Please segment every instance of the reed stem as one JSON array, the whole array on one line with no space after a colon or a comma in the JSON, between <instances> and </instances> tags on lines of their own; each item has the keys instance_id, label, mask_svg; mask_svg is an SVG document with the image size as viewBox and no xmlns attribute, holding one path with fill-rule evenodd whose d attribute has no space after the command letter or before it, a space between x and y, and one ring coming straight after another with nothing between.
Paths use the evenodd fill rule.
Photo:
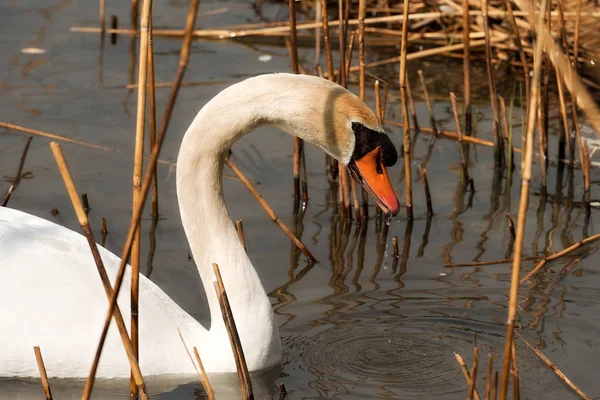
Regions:
<instances>
[{"instance_id":1,"label":"reed stem","mask_svg":"<svg viewBox=\"0 0 600 400\"><path fill-rule=\"evenodd\" d=\"M213 267L216 279L213 283L218 298L222 316L226 327L231 344L242 391L242 398L245 400L250 400L254 399L252 385L243 350L231 308L229 303L228 298L220 272L217 264L213 262Z\"/></svg>"},{"instance_id":2,"label":"reed stem","mask_svg":"<svg viewBox=\"0 0 600 400\"><path fill-rule=\"evenodd\" d=\"M23 151L20 160L17 170L17 172L11 184L7 190L4 196L1 206L6 207L7 204L14 191L18 186L21 180L24 165L33 136L29 136L27 140Z\"/></svg>"},{"instance_id":3,"label":"reed stem","mask_svg":"<svg viewBox=\"0 0 600 400\"><path fill-rule=\"evenodd\" d=\"M33 347L40 374L42 385L46 399L47 400L52 400L53 398L51 393L51 389L49 384L46 370L41 352L39 346L35 346Z\"/></svg>"},{"instance_id":4,"label":"reed stem","mask_svg":"<svg viewBox=\"0 0 600 400\"><path fill-rule=\"evenodd\" d=\"M500 399L505 400L507 393L509 374L510 360L514 330L514 323L517 310L520 264L521 262L523 242L529 196L529 184L531 177L531 171L535 122L539 92L542 53L543 47L543 40L538 40L535 46L533 80L529 99L530 103L527 126L525 148L525 161L522 170L521 189L520 196L518 220L514 253L514 260L512 268L508 315L504 354L503 366L500 390ZM542 32L544 25L544 14L542 11L538 16L536 31L539 33ZM542 5L541 10L545 10L547 0L542 0Z\"/></svg>"},{"instance_id":5,"label":"reed stem","mask_svg":"<svg viewBox=\"0 0 600 400\"><path fill-rule=\"evenodd\" d=\"M465 132L467 136L471 136L472 132L472 107L471 102L470 71L470 29L469 6L468 0L463 0L462 3L463 14L462 18L463 40L464 47L463 52L463 68L465 112Z\"/></svg>"},{"instance_id":6,"label":"reed stem","mask_svg":"<svg viewBox=\"0 0 600 400\"><path fill-rule=\"evenodd\" d=\"M412 150L410 131L409 113L408 106L408 98L406 89L407 71L407 47L409 8L409 2L405 0L403 4L402 35L400 61L399 81L403 120L403 143L405 178L405 192L407 215L409 219L413 219L412 190L412 175L411 171L412 167L411 156Z\"/></svg>"}]
</instances>

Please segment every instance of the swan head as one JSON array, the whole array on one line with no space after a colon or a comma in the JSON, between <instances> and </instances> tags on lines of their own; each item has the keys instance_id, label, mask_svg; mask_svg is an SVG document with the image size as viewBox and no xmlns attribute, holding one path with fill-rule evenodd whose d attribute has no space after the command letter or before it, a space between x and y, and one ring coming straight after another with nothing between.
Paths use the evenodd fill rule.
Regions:
<instances>
[{"instance_id":1,"label":"swan head","mask_svg":"<svg viewBox=\"0 0 600 400\"><path fill-rule=\"evenodd\" d=\"M353 179L370 194L380 208L387 214L397 215L399 208L399 203L387 173L387 168L395 165L398 159L397 151L391 140L385 133L381 122L371 108L351 92L332 83L328 82L329 89L324 106L321 110L325 113L320 119L325 121L325 135L328 139L322 148L348 168Z\"/></svg>"}]
</instances>

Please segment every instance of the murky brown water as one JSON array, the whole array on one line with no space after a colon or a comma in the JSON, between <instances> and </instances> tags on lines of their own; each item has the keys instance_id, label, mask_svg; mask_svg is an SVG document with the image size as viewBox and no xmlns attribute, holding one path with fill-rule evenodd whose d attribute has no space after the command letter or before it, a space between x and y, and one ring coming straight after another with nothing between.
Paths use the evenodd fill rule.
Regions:
<instances>
[{"instance_id":1,"label":"murky brown water","mask_svg":"<svg viewBox=\"0 0 600 400\"><path fill-rule=\"evenodd\" d=\"M503 349L510 264L449 268L446 264L501 259L509 256L510 236L505 214L516 216L519 192L518 174L514 173L510 186L505 171L494 173L491 148L470 148L471 171L476 192L465 191L461 182L457 143L420 134L415 138L414 165L425 162L429 173L435 216L427 218L421 184L414 171L415 221L408 223L402 212L387 225L371 221L364 227L345 224L335 217L321 153L309 147L307 157L310 202L303 216L295 221L292 212L291 137L271 129L262 129L234 146L233 158L285 222L295 226L320 263L309 267L237 179L225 179L225 194L233 217L244 221L249 253L273 302L284 345L282 368L259 380L277 395L277 384L284 382L290 398L424 398L463 399L468 389L452 354L457 351L471 364L472 334L477 333L483 366L489 349ZM90 220L99 238L101 217L107 217L109 232L106 246L119 255L130 216L133 136L135 121L135 95L122 86L134 78L136 67L130 56L130 40L121 36L115 46L106 43L99 71L99 36L68 32L71 25L96 25L96 5L87 1L49 0L43 3L15 1L0 6L2 66L0 70L0 120L35 128L116 149L107 151L66 143L63 147L79 189L89 195L91 206ZM556 262L521 288L519 322L525 337L542 349L586 394L600 396L597 371L600 367L600 277L597 267L600 258L591 246L577 253L582 259L570 275L549 288L551 280L567 261ZM285 47L250 46L229 42L196 41L185 80L217 83L181 89L161 159L174 160L183 134L200 107L224 87L247 76L290 69ZM597 231L600 221L597 209L588 218L582 205L582 177L553 167L549 169L547 198L539 197L540 176L536 168L526 230L525 256L556 252ZM157 248L150 277L190 313L202 321L207 311L196 268L188 258L188 248L178 215L172 166L159 164L160 216L156 234ZM34 137L25 168L28 175L10 200L10 206L52 220L77 231L79 227L48 147L48 139ZM576 396L518 340L517 348L523 398L566 399ZM198 26L211 27L244 23L254 19L250 2L202 2L201 13L228 7L228 13L200 16ZM461 75L456 63L445 60L427 61L409 68L423 68L431 79L431 91L444 98L448 89L460 91ZM5 188L15 171L26 136L16 132L0 130L0 173ZM177 66L179 41L155 39L157 83L172 80ZM150 390L159 399L189 399L201 395L200 385L193 382L150 382ZM187 9L186 2L155 2L155 27L182 26ZM0 383L0 398L38 398L43 394L37 382L14 380ZM52 385L57 398L78 397L78 382L58 381ZM435 108L441 126L454 129L448 102L437 101ZM489 107L477 105L480 114L479 137L490 139ZM127 3L107 2L108 14L118 14L122 25L129 20ZM99 386L96 395L111 399L127 393L108 384ZM398 190L404 188L401 164L390 172ZM391 247L392 235L399 237L401 257L394 260ZM598 173L592 172L592 198L598 198ZM222 386L237 391L236 380L224 376ZM416 104L423 126L427 121L425 103ZM399 103L390 103L387 118L400 114ZM22 48L44 48L45 54L22 54ZM520 137L519 110L514 110L515 136ZM157 90L162 111L168 90ZM400 145L399 129L389 128L392 139ZM312 61L312 53L304 48L300 56ZM273 55L269 63L258 60L261 54ZM485 99L487 90L476 95Z\"/></svg>"}]
</instances>

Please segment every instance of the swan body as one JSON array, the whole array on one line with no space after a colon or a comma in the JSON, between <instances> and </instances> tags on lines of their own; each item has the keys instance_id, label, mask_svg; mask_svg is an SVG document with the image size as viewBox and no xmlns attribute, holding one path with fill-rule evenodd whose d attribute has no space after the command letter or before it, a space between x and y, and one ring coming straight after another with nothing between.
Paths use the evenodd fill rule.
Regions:
<instances>
[{"instance_id":1,"label":"swan body","mask_svg":"<svg viewBox=\"0 0 600 400\"><path fill-rule=\"evenodd\" d=\"M260 125L272 125L316 145L350 168L354 178L370 192L385 211L397 213L398 203L384 168L395 163L396 153L375 114L353 94L331 82L315 77L286 74L270 74L248 79L224 90L202 108L188 129L182 142L177 162L177 193L182 221L207 297L210 310L210 328L205 328L181 308L150 280L141 275L139 308L140 366L143 375L193 375L195 371L179 338L179 328L189 348L196 345L208 373L235 373L235 363L214 290L212 262L219 264L250 371L265 370L278 365L281 355L280 339L269 300L257 274L238 239L223 199L222 178L224 158L234 142ZM0 376L9 377L39 376L32 346L41 345L48 375L52 377L87 377L100 333L108 303L86 240L82 235L40 218L12 209L0 207L0 326ZM97 375L104 378L129 378L129 364L113 321L104 347ZM129 292L130 280L127 273L118 302L127 326L130 320ZM114 282L120 259L104 248L99 248L110 279Z\"/></svg>"}]
</instances>

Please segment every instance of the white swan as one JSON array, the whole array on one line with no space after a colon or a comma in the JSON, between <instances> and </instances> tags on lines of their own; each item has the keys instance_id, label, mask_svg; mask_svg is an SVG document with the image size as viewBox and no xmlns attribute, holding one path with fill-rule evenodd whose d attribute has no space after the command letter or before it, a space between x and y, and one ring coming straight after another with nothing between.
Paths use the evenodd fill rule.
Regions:
<instances>
[{"instance_id":1,"label":"white swan","mask_svg":"<svg viewBox=\"0 0 600 400\"><path fill-rule=\"evenodd\" d=\"M234 142L260 125L272 125L316 145L347 166L353 176L374 198L386 212L397 214L399 205L386 173L386 167L396 163L397 153L376 116L362 101L345 89L321 78L288 74L270 74L249 79L225 89L202 108L187 131L181 145L177 167L177 192L182 221L208 300L211 322L207 330L143 275L140 284L140 367L144 376L193 374L194 370L177 333L179 327L189 347L197 345L207 372L235 372L235 364L212 284L214 278L211 262L219 264L240 335L248 366L251 371L268 369L278 364L281 356L280 339L269 300L257 274L239 241L223 200L222 175L225 155ZM0 207L0 372L0 376L14 377L40 376L31 346L41 345L48 374L53 377L87 377L107 307L107 301L85 238L80 234L40 218L16 210ZM113 322L105 345L97 375L104 378L129 377L129 365ZM119 259L106 249L99 249L111 279L115 277ZM126 289L121 292L119 302L125 321L129 322L129 295ZM127 288L131 285L127 277L122 287Z\"/></svg>"}]
</instances>

